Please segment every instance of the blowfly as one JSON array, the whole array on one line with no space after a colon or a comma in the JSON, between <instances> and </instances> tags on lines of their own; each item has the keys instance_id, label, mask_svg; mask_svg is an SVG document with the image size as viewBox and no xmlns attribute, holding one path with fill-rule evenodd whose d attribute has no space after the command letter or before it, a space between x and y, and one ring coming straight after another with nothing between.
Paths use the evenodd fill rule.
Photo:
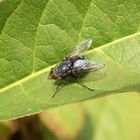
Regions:
<instances>
[{"instance_id":1,"label":"blowfly","mask_svg":"<svg viewBox=\"0 0 140 140\"><path fill-rule=\"evenodd\" d=\"M54 67L52 67L48 76L48 78L53 79L61 80L67 78L65 77L71 76L75 78L80 85L90 90L94 91L94 89L92 89L83 84L79 79L78 76L79 75L83 73L87 73L98 70L104 67L104 64L95 63L95 62L89 60L82 55L80 54L82 53L87 50L88 50L92 42L92 39L85 39L73 48L59 64ZM58 91L58 86L59 88L58 84L57 87L56 91L52 97L54 97Z\"/></svg>"}]
</instances>

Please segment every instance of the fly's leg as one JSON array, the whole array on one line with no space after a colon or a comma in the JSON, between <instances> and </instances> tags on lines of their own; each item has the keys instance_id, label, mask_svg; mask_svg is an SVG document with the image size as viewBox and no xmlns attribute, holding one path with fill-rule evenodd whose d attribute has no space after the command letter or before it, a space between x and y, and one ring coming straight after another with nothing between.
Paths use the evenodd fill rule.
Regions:
<instances>
[{"instance_id":1,"label":"fly's leg","mask_svg":"<svg viewBox=\"0 0 140 140\"><path fill-rule=\"evenodd\" d=\"M58 84L62 82L64 78L60 79L59 79L56 81L57 85L55 93L52 95L52 98L56 96L56 95L65 85L64 84L61 86ZM59 89L59 87L60 87L60 88Z\"/></svg>"},{"instance_id":2,"label":"fly's leg","mask_svg":"<svg viewBox=\"0 0 140 140\"><path fill-rule=\"evenodd\" d=\"M90 88L85 85L78 79L78 83L82 86L88 89L88 90L95 91L94 89Z\"/></svg>"},{"instance_id":3,"label":"fly's leg","mask_svg":"<svg viewBox=\"0 0 140 140\"><path fill-rule=\"evenodd\" d=\"M70 75L74 78L75 78L80 85L88 89L88 90L95 91L95 90L88 87L81 82L79 78L73 75Z\"/></svg>"},{"instance_id":4,"label":"fly's leg","mask_svg":"<svg viewBox=\"0 0 140 140\"><path fill-rule=\"evenodd\" d=\"M55 97L56 93L57 94L59 90L59 86L58 84L55 92L52 96L52 98Z\"/></svg>"}]
</instances>

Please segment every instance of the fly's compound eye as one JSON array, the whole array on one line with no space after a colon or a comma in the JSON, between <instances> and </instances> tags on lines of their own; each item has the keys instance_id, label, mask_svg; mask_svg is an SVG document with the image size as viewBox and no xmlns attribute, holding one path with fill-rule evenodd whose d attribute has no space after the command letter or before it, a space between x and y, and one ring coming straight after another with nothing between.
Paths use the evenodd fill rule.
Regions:
<instances>
[{"instance_id":1,"label":"fly's compound eye","mask_svg":"<svg viewBox=\"0 0 140 140\"><path fill-rule=\"evenodd\" d=\"M52 78L52 76L54 68L51 68L49 73L48 78Z\"/></svg>"},{"instance_id":2,"label":"fly's compound eye","mask_svg":"<svg viewBox=\"0 0 140 140\"><path fill-rule=\"evenodd\" d=\"M56 68L53 67L53 69L52 67L48 76L48 78L53 79L59 78L58 77L58 75L56 71Z\"/></svg>"}]
</instances>

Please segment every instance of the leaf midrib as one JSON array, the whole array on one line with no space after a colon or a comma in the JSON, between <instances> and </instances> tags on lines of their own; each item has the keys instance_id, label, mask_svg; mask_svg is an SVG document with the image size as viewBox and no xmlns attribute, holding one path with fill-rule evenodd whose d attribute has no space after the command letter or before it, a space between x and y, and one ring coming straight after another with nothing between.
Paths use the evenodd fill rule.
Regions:
<instances>
[{"instance_id":1,"label":"leaf midrib","mask_svg":"<svg viewBox=\"0 0 140 140\"><path fill-rule=\"evenodd\" d=\"M52 65L39 71L33 73L25 77L24 78L17 81L4 87L0 89L0 93L2 93L16 86L20 85L25 82L31 79L40 75L49 71L51 67L55 66L57 64L53 64L55 65ZM113 41L101 46L94 49L92 49L84 53L84 54L88 55L86 54L92 54L90 53L101 51L103 48L108 47L111 45L113 45L117 43L128 39L134 37L138 35L140 35L140 32L139 32L132 34L119 39Z\"/></svg>"},{"instance_id":2,"label":"leaf midrib","mask_svg":"<svg viewBox=\"0 0 140 140\"><path fill-rule=\"evenodd\" d=\"M35 51L36 47L35 49L36 43L36 39L38 31L38 30L42 17L43 14L45 9L46 8L48 3L49 3L49 0L48 1L44 7L42 11L41 15L38 22L36 30L35 35L34 43L32 51L33 51L33 64L32 73L36 72L35 71L36 57L35 59L36 53L36 49Z\"/></svg>"}]
</instances>

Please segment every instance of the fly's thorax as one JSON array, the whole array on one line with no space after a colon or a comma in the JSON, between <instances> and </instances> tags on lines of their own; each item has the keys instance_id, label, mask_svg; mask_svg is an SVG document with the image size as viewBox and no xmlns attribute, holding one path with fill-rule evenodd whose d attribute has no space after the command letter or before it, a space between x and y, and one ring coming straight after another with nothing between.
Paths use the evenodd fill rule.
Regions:
<instances>
[{"instance_id":1,"label":"fly's thorax","mask_svg":"<svg viewBox=\"0 0 140 140\"><path fill-rule=\"evenodd\" d=\"M62 77L67 76L67 73L70 69L72 65L72 62L68 60L67 61L66 60L62 61L56 68L56 71L59 76Z\"/></svg>"}]
</instances>

